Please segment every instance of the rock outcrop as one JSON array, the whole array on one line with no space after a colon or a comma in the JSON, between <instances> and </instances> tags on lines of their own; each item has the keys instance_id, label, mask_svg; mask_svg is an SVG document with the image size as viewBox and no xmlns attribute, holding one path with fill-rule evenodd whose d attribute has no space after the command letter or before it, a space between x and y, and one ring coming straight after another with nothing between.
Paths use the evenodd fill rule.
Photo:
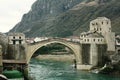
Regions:
<instances>
[{"instance_id":1,"label":"rock outcrop","mask_svg":"<svg viewBox=\"0 0 120 80\"><path fill-rule=\"evenodd\" d=\"M74 35L78 35L81 33L79 32L87 31L89 24L89 22L97 17L105 16L111 19L112 23L113 31L117 32L115 33L120 33L119 31L120 27L120 13L120 1L118 0L38 0L32 5L31 9L28 13L24 14L21 21L17 24L16 25L10 32L21 32L25 33L27 37L44 36L51 36L64 37Z\"/></svg>"}]
</instances>

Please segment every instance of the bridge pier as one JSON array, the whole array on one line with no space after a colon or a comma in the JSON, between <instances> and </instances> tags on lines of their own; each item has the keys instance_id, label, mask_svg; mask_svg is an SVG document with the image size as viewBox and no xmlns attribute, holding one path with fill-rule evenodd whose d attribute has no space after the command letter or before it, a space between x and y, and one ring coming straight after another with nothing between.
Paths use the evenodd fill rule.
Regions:
<instances>
[{"instance_id":1,"label":"bridge pier","mask_svg":"<svg viewBox=\"0 0 120 80\"><path fill-rule=\"evenodd\" d=\"M79 46L81 45L78 46L74 49L78 50L75 52L77 52L76 57L77 65L83 64L82 63L82 55L81 51L82 53L82 48Z\"/></svg>"},{"instance_id":2,"label":"bridge pier","mask_svg":"<svg viewBox=\"0 0 120 80\"><path fill-rule=\"evenodd\" d=\"M29 71L28 64L25 64L23 68L23 73L25 80L29 80L29 74L28 76L29 72L28 74Z\"/></svg>"},{"instance_id":3,"label":"bridge pier","mask_svg":"<svg viewBox=\"0 0 120 80\"><path fill-rule=\"evenodd\" d=\"M93 66L97 66L98 62L98 54L97 45L94 43L92 43L90 49L90 64Z\"/></svg>"}]
</instances>

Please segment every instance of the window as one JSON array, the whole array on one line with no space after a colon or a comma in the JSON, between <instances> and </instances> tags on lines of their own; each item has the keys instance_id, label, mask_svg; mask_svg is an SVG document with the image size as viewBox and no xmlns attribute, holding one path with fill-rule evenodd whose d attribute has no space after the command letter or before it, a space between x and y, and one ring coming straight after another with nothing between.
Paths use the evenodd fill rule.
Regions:
<instances>
[{"instance_id":1,"label":"window","mask_svg":"<svg viewBox=\"0 0 120 80\"><path fill-rule=\"evenodd\" d=\"M111 32L111 28L109 28L109 32Z\"/></svg>"},{"instance_id":2,"label":"window","mask_svg":"<svg viewBox=\"0 0 120 80\"><path fill-rule=\"evenodd\" d=\"M21 37L18 38L21 39Z\"/></svg>"},{"instance_id":3,"label":"window","mask_svg":"<svg viewBox=\"0 0 120 80\"><path fill-rule=\"evenodd\" d=\"M86 40L89 42L89 39Z\"/></svg>"},{"instance_id":4,"label":"window","mask_svg":"<svg viewBox=\"0 0 120 80\"><path fill-rule=\"evenodd\" d=\"M95 39L92 40L95 41Z\"/></svg>"},{"instance_id":5,"label":"window","mask_svg":"<svg viewBox=\"0 0 120 80\"><path fill-rule=\"evenodd\" d=\"M15 39L15 36L12 38Z\"/></svg>"},{"instance_id":6,"label":"window","mask_svg":"<svg viewBox=\"0 0 120 80\"><path fill-rule=\"evenodd\" d=\"M23 42L20 40L19 43L20 44Z\"/></svg>"},{"instance_id":7,"label":"window","mask_svg":"<svg viewBox=\"0 0 120 80\"><path fill-rule=\"evenodd\" d=\"M102 29L103 28L100 28L100 32Z\"/></svg>"},{"instance_id":8,"label":"window","mask_svg":"<svg viewBox=\"0 0 120 80\"><path fill-rule=\"evenodd\" d=\"M98 43L100 41L98 38Z\"/></svg>"},{"instance_id":9,"label":"window","mask_svg":"<svg viewBox=\"0 0 120 80\"><path fill-rule=\"evenodd\" d=\"M102 23L103 25L103 22Z\"/></svg>"},{"instance_id":10,"label":"window","mask_svg":"<svg viewBox=\"0 0 120 80\"><path fill-rule=\"evenodd\" d=\"M93 29L96 31L96 28Z\"/></svg>"},{"instance_id":11,"label":"window","mask_svg":"<svg viewBox=\"0 0 120 80\"><path fill-rule=\"evenodd\" d=\"M96 24L92 23L93 26Z\"/></svg>"},{"instance_id":12,"label":"window","mask_svg":"<svg viewBox=\"0 0 120 80\"><path fill-rule=\"evenodd\" d=\"M17 44L16 43L15 39L14 41L13 39L13 45Z\"/></svg>"},{"instance_id":13,"label":"window","mask_svg":"<svg viewBox=\"0 0 120 80\"><path fill-rule=\"evenodd\" d=\"M98 23L95 24L98 25Z\"/></svg>"},{"instance_id":14,"label":"window","mask_svg":"<svg viewBox=\"0 0 120 80\"><path fill-rule=\"evenodd\" d=\"M102 39L101 40L102 42Z\"/></svg>"},{"instance_id":15,"label":"window","mask_svg":"<svg viewBox=\"0 0 120 80\"><path fill-rule=\"evenodd\" d=\"M107 23L108 24L109 24L108 20Z\"/></svg>"},{"instance_id":16,"label":"window","mask_svg":"<svg viewBox=\"0 0 120 80\"><path fill-rule=\"evenodd\" d=\"M85 41L86 43L86 38Z\"/></svg>"}]
</instances>

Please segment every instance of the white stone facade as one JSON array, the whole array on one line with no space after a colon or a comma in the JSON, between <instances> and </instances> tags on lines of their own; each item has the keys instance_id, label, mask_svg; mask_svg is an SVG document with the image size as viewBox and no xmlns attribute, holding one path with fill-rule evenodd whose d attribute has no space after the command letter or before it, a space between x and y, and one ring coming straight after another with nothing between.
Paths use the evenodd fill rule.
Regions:
<instances>
[{"instance_id":1,"label":"white stone facade","mask_svg":"<svg viewBox=\"0 0 120 80\"><path fill-rule=\"evenodd\" d=\"M105 44L105 40L104 37L92 37L91 35L91 37L86 34L81 34L80 39L80 43L85 44L89 44L93 43L100 44Z\"/></svg>"}]
</instances>

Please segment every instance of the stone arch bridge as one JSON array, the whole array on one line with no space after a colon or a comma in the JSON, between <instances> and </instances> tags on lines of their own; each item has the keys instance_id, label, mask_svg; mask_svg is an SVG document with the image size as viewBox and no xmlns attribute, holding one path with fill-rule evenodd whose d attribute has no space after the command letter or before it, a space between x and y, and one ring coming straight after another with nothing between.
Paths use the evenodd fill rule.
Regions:
<instances>
[{"instance_id":1,"label":"stone arch bridge","mask_svg":"<svg viewBox=\"0 0 120 80\"><path fill-rule=\"evenodd\" d=\"M78 43L72 42L57 38L52 38L54 39L50 39L38 42L34 43L28 44L26 48L27 48L26 51L26 58L27 64L28 64L33 54L40 48L48 44L55 43L59 43L64 45L72 50L75 56L75 57L77 64L81 64L82 62L81 52L81 48L80 43Z\"/></svg>"},{"instance_id":2,"label":"stone arch bridge","mask_svg":"<svg viewBox=\"0 0 120 80\"><path fill-rule=\"evenodd\" d=\"M83 59L84 59L83 55L82 51L83 53L82 48L83 50L82 44L69 41L59 38L50 38L52 39L45 40L38 42L31 43L27 44L26 43L22 45L24 46L23 52L24 50L23 54L21 50L20 52L19 49L21 45L22 44L9 44L14 47L16 47L17 45L18 49L17 47L16 51L15 59L9 59L1 61L3 62L3 66L6 70L9 65L11 67L12 65L12 69L15 68L13 69L18 69L22 71L25 75L27 78L28 76L28 71L29 71L28 67L29 67L28 65L33 54L40 48L48 44L54 43L58 43L64 45L73 51L73 52L75 56L76 64L75 64L77 69L84 70L89 70L94 66L91 64L83 64ZM16 40L16 39L14 39L12 38L11 42L12 41ZM18 39L17 38L17 42L20 42L18 41L22 39ZM86 55L84 56L88 56L90 55ZM17 56L18 58L17 60L16 58ZM2 50L1 47L0 50ZM22 58L21 56L22 54Z\"/></svg>"}]
</instances>

